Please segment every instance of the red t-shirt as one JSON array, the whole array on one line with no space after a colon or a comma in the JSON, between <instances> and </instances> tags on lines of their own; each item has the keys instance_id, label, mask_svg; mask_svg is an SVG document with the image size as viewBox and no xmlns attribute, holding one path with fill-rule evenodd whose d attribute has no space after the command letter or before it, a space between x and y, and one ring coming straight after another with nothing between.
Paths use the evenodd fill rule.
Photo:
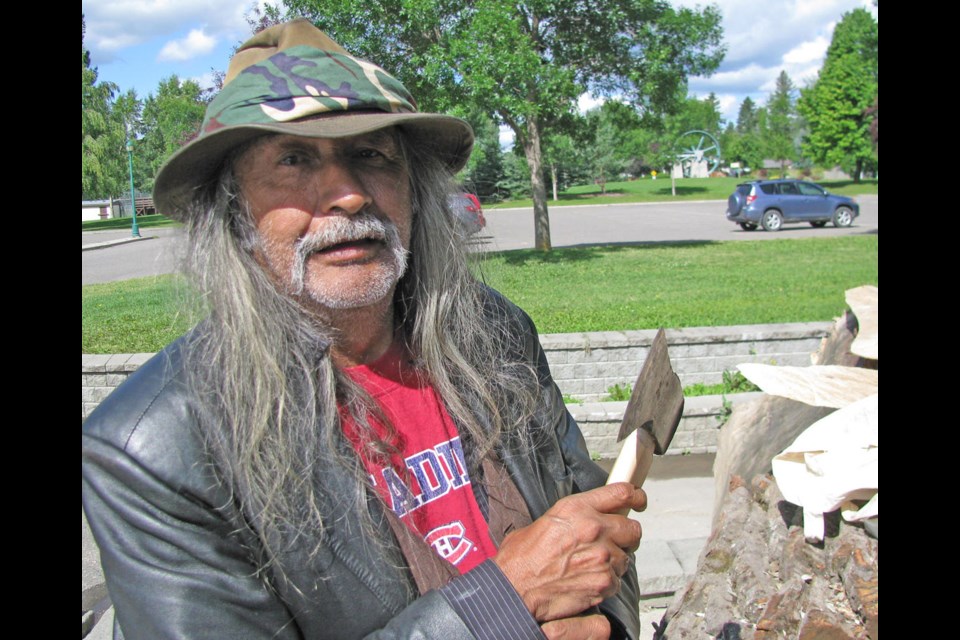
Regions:
<instances>
[{"instance_id":1,"label":"red t-shirt","mask_svg":"<svg viewBox=\"0 0 960 640\"><path fill-rule=\"evenodd\" d=\"M496 553L496 548L489 536L488 526L477 504L471 485L457 428L431 385L410 366L405 350L395 344L375 363L346 369L346 373L370 394L394 427L396 434L389 438L383 425L371 418L370 422L380 438L392 445L397 451L385 466L364 456L360 436L348 412L341 410L344 433L359 453L375 487L387 506L409 527L418 534L443 558L465 573Z\"/></svg>"}]
</instances>

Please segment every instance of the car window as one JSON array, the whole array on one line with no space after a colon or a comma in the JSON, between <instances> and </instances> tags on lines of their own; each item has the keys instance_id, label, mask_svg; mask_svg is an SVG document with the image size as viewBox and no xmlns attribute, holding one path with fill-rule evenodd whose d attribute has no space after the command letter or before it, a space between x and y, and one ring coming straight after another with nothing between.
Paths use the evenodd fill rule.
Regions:
<instances>
[{"instance_id":1,"label":"car window","mask_svg":"<svg viewBox=\"0 0 960 640\"><path fill-rule=\"evenodd\" d=\"M737 186L737 192L743 195L749 195L752 185L748 184L741 184Z\"/></svg>"},{"instance_id":2,"label":"car window","mask_svg":"<svg viewBox=\"0 0 960 640\"><path fill-rule=\"evenodd\" d=\"M798 184L798 186L801 194L809 196L824 196L824 190L814 184L802 182Z\"/></svg>"},{"instance_id":3,"label":"car window","mask_svg":"<svg viewBox=\"0 0 960 640\"><path fill-rule=\"evenodd\" d=\"M776 185L772 184L761 184L760 187L764 194L768 195L772 195L776 193Z\"/></svg>"},{"instance_id":4,"label":"car window","mask_svg":"<svg viewBox=\"0 0 960 640\"><path fill-rule=\"evenodd\" d=\"M787 183L782 183L779 185L780 189L780 194L787 195L800 195L796 184L791 182Z\"/></svg>"}]
</instances>

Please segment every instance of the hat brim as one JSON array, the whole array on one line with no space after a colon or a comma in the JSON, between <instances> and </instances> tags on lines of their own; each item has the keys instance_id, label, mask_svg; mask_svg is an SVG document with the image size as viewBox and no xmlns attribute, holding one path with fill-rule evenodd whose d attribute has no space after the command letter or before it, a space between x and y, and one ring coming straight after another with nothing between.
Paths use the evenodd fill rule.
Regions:
<instances>
[{"instance_id":1,"label":"hat brim","mask_svg":"<svg viewBox=\"0 0 960 640\"><path fill-rule=\"evenodd\" d=\"M216 177L229 153L237 147L262 135L276 133L318 138L339 138L359 135L394 126L401 128L412 137L414 143L422 146L434 155L454 173L463 168L469 158L474 138L470 125L461 119L445 115L425 113L389 113L375 112L336 113L290 122L262 123L227 126L205 134L187 144L168 159L156 176L153 196L158 212L182 221L188 217L188 206L197 190L205 186Z\"/></svg>"}]
</instances>

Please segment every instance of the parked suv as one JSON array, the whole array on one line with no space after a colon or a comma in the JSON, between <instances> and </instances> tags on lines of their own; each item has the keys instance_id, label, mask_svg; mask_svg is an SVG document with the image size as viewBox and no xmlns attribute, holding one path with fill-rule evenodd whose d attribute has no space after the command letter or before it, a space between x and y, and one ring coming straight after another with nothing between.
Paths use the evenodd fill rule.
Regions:
<instances>
[{"instance_id":1,"label":"parked suv","mask_svg":"<svg viewBox=\"0 0 960 640\"><path fill-rule=\"evenodd\" d=\"M768 231L778 231L785 223L806 222L815 227L822 227L831 221L835 227L849 227L859 214L859 206L853 198L831 194L816 184L797 180L765 180L740 184L728 199L727 219L737 223L746 231L753 231L759 226Z\"/></svg>"}]
</instances>

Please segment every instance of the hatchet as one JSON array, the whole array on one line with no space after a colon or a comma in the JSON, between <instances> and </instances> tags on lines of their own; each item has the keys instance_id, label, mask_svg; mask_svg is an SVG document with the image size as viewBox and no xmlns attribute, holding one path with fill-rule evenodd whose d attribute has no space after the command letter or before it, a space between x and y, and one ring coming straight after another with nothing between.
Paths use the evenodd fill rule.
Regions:
<instances>
[{"instance_id":1,"label":"hatchet","mask_svg":"<svg viewBox=\"0 0 960 640\"><path fill-rule=\"evenodd\" d=\"M607 484L618 482L629 482L638 488L642 486L650 468L653 454L663 455L669 447L682 415L684 400L681 384L670 363L664 329L660 328L638 376L624 414L617 440L624 443L609 475ZM627 508L621 515L629 513Z\"/></svg>"}]
</instances>

